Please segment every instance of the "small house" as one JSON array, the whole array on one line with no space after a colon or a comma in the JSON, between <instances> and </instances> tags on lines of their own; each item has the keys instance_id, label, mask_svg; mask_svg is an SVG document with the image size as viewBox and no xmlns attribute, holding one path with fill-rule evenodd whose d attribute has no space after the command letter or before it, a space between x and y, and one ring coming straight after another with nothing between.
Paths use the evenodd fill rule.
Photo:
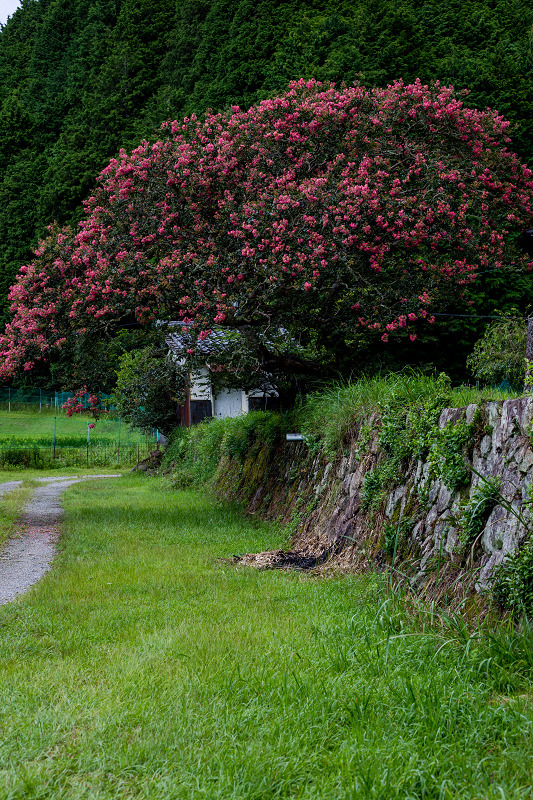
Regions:
<instances>
[{"instance_id":1,"label":"small house","mask_svg":"<svg viewBox=\"0 0 533 800\"><path fill-rule=\"evenodd\" d=\"M279 410L279 400L278 395L274 387L268 386L262 389L247 390L231 388L214 390L210 378L210 372L207 365L197 372L190 373L188 384L186 388L186 398L184 403L178 406L178 416L182 426L187 427L197 424L208 418L217 418L236 417L254 410ZM167 339L170 348L176 358L181 359L181 354L184 350L184 338L181 333L173 333ZM208 347L206 347L206 363L208 358ZM183 323L174 323L181 327Z\"/></svg>"}]
</instances>

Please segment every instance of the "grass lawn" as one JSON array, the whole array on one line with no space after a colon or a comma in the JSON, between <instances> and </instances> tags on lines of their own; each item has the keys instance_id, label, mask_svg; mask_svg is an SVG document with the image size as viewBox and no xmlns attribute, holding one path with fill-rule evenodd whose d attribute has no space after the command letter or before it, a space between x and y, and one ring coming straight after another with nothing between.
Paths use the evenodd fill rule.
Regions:
<instances>
[{"instance_id":1,"label":"grass lawn","mask_svg":"<svg viewBox=\"0 0 533 800\"><path fill-rule=\"evenodd\" d=\"M39 484L25 476L25 479L20 486L11 491L0 496L0 547L5 543L6 539L15 532L17 521L25 504L30 500L35 488ZM6 479L1 478L2 473L0 470L0 481L5 480L16 480L11 473Z\"/></svg>"},{"instance_id":2,"label":"grass lawn","mask_svg":"<svg viewBox=\"0 0 533 800\"><path fill-rule=\"evenodd\" d=\"M320 578L297 573L259 572L220 560L236 553L280 546L281 532L244 517L233 507L215 505L204 493L169 491L162 479L133 475L118 479L77 485L68 490L62 547L51 572L20 601L0 607L0 798L156 798L269 800L273 798L484 798L530 798L532 782L533 693L531 679L533 636L504 632L475 640L454 620L423 628L406 617L402 603L389 596L377 577Z\"/></svg>"},{"instance_id":3,"label":"grass lawn","mask_svg":"<svg viewBox=\"0 0 533 800\"><path fill-rule=\"evenodd\" d=\"M86 441L87 435L87 423L94 421L86 416L76 415L68 418L64 412L58 413L56 422L53 411L44 410L40 413L36 411L14 411L0 410L0 442L15 440L42 440L49 444L54 438L54 423L56 428L56 439L74 438ZM119 428L119 421L114 419L100 419L90 433L91 441L106 440L114 441L118 440ZM143 443L146 437L140 430L131 428L126 423L120 423L120 430L121 442L125 444L132 443Z\"/></svg>"}]
</instances>

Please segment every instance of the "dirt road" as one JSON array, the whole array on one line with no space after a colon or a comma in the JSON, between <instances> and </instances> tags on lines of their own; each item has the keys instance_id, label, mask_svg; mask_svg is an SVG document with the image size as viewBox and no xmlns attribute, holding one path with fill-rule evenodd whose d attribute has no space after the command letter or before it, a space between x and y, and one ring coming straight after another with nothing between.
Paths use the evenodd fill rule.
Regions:
<instances>
[{"instance_id":1,"label":"dirt road","mask_svg":"<svg viewBox=\"0 0 533 800\"><path fill-rule=\"evenodd\" d=\"M64 490L73 484L88 480L116 477L121 475L95 475L79 478L70 476L48 477L36 479L44 485L38 487L24 509L19 521L18 533L7 542L0 554L0 605L9 602L39 580L50 568L58 538L58 523L63 512L60 500ZM22 484L22 481L13 481L0 484L0 497L5 493L13 490Z\"/></svg>"}]
</instances>

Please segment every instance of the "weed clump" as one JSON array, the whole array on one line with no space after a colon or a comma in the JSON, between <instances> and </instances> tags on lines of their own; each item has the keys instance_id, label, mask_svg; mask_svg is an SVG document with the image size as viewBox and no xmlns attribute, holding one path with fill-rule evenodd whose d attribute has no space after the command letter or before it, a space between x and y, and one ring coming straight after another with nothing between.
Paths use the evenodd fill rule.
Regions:
<instances>
[{"instance_id":1,"label":"weed clump","mask_svg":"<svg viewBox=\"0 0 533 800\"><path fill-rule=\"evenodd\" d=\"M505 609L510 611L516 617L524 616L529 619L533 618L533 538L530 538L522 547L506 557L496 572L493 588L494 599Z\"/></svg>"},{"instance_id":2,"label":"weed clump","mask_svg":"<svg viewBox=\"0 0 533 800\"><path fill-rule=\"evenodd\" d=\"M501 492L502 480L498 477L484 479L464 509L460 520L459 541L463 548L464 548L474 543L483 530L488 518L490 514L501 498Z\"/></svg>"},{"instance_id":3,"label":"weed clump","mask_svg":"<svg viewBox=\"0 0 533 800\"><path fill-rule=\"evenodd\" d=\"M236 418L212 419L191 428L176 428L164 457L163 466L172 472L172 479L175 484L181 486L198 486L207 484L219 474L222 459L229 460L237 471L241 470L246 461L256 458L263 449L267 459L290 426L287 417L271 412L254 411Z\"/></svg>"}]
</instances>

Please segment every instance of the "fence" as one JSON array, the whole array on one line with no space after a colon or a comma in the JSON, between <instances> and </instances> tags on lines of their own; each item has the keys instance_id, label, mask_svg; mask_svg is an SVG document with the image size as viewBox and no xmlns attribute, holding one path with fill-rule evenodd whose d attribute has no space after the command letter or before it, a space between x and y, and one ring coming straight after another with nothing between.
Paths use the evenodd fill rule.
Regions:
<instances>
[{"instance_id":1,"label":"fence","mask_svg":"<svg viewBox=\"0 0 533 800\"><path fill-rule=\"evenodd\" d=\"M74 396L74 392L60 392L37 389L13 389L8 387L0 389L0 409L10 411L23 411L33 410L41 412L62 412L63 405L69 398ZM111 410L115 407L111 406L111 394L97 393L105 406ZM89 392L80 401L86 409L89 405Z\"/></svg>"},{"instance_id":2,"label":"fence","mask_svg":"<svg viewBox=\"0 0 533 800\"><path fill-rule=\"evenodd\" d=\"M132 466L148 456L154 447L153 443L147 442L134 444L110 445L93 444L89 442L84 446L50 446L28 445L20 446L14 443L6 444L0 444L0 465L1 469L20 468L47 469L71 466L76 467L115 467Z\"/></svg>"},{"instance_id":3,"label":"fence","mask_svg":"<svg viewBox=\"0 0 533 800\"><path fill-rule=\"evenodd\" d=\"M133 429L128 425L124 425L110 404L111 395L100 394L100 398L111 412L103 416L96 424L90 415L76 415L68 417L62 406L75 393L27 389L0 389L0 469L21 468L48 469L62 466L85 467L116 467L133 465L147 456L161 439L157 429L145 430ZM85 408L89 408L89 393L79 400Z\"/></svg>"}]
</instances>

